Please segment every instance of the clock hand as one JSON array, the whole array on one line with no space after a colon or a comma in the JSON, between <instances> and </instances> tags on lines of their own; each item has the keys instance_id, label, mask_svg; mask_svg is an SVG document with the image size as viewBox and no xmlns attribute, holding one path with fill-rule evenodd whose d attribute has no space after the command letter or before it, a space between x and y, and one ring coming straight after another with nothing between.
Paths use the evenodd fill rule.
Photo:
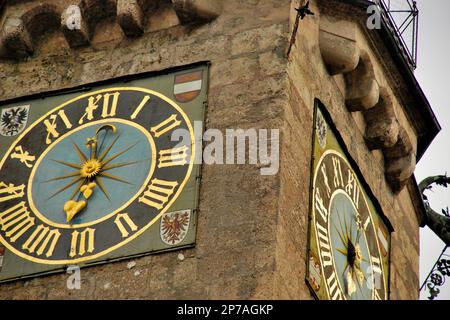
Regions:
<instances>
[{"instance_id":1,"label":"clock hand","mask_svg":"<svg viewBox=\"0 0 450 320\"><path fill-rule=\"evenodd\" d=\"M98 140L100 132L105 131L105 133L98 149L98 151L102 150L103 145L110 130L114 134L115 134L117 130L115 126L110 124L106 124L108 125L101 126L96 132L96 134L97 140Z\"/></svg>"},{"instance_id":2,"label":"clock hand","mask_svg":"<svg viewBox=\"0 0 450 320\"><path fill-rule=\"evenodd\" d=\"M92 196L93 190L97 185L95 182L89 182L91 183L81 185L81 188L77 188L80 192L76 201L72 199L66 202L64 206L64 211L66 212L67 222L69 222L79 213L87 206L87 202L90 197ZM86 200L79 201L79 199L82 194L84 196Z\"/></svg>"}]
</instances>

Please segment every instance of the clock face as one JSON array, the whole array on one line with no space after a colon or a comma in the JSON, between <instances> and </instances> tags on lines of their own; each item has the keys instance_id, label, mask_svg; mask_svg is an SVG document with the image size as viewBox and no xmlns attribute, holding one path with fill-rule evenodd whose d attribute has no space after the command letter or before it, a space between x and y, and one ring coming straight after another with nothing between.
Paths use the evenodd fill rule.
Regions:
<instances>
[{"instance_id":1,"label":"clock face","mask_svg":"<svg viewBox=\"0 0 450 320\"><path fill-rule=\"evenodd\" d=\"M341 299L359 300L388 299L389 249L389 232L354 170L347 159L331 129L319 109L317 109L316 126L315 160L313 174L313 183L310 231L310 245L307 281L318 297L322 299Z\"/></svg>"},{"instance_id":2,"label":"clock face","mask_svg":"<svg viewBox=\"0 0 450 320\"><path fill-rule=\"evenodd\" d=\"M80 95L57 106L27 128L12 144L0 163L0 239L7 249L27 260L44 264L71 264L95 259L115 250L139 236L162 216L180 195L192 171L195 143L192 126L188 117L178 105L167 97L155 91L137 87L115 87ZM171 139L171 135L178 130L184 133L182 139Z\"/></svg>"}]
</instances>

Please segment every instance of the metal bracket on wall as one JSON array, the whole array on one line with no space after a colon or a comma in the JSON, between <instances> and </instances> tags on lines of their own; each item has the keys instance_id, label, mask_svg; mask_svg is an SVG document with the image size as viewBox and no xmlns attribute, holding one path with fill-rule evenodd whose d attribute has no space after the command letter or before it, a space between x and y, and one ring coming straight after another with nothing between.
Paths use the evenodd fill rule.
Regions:
<instances>
[{"instance_id":1,"label":"metal bracket on wall","mask_svg":"<svg viewBox=\"0 0 450 320\"><path fill-rule=\"evenodd\" d=\"M288 58L289 57L292 47L294 44L296 39L296 35L298 30L299 25L299 21L304 19L307 15L314 15L314 14L309 8L309 1L307 1L306 4L295 9L297 12L297 14L295 22L294 27L289 46L287 53Z\"/></svg>"}]
</instances>

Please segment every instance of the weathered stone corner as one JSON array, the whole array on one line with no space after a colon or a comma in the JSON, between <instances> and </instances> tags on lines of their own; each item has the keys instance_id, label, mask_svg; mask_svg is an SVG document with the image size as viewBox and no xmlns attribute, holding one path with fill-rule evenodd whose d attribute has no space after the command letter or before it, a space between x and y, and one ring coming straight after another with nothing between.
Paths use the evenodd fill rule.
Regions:
<instances>
[{"instance_id":1,"label":"weathered stone corner","mask_svg":"<svg viewBox=\"0 0 450 320\"><path fill-rule=\"evenodd\" d=\"M30 34L28 32L22 19L18 18L7 18L3 26L1 35L0 40L3 55L10 58L19 59L27 57L33 54L34 50L33 45Z\"/></svg>"},{"instance_id":2,"label":"weathered stone corner","mask_svg":"<svg viewBox=\"0 0 450 320\"><path fill-rule=\"evenodd\" d=\"M67 8L63 12L61 18L61 29L70 47L78 47L88 45L90 41L89 32L89 28L85 18L83 16L81 10L78 6L72 6Z\"/></svg>"},{"instance_id":3,"label":"weathered stone corner","mask_svg":"<svg viewBox=\"0 0 450 320\"><path fill-rule=\"evenodd\" d=\"M223 4L221 0L171 0L174 8L182 24L188 23L200 20L204 20L209 21L214 19L218 17L221 13L223 9Z\"/></svg>"},{"instance_id":4,"label":"weathered stone corner","mask_svg":"<svg viewBox=\"0 0 450 320\"><path fill-rule=\"evenodd\" d=\"M356 69L350 72L345 75L346 85L346 105L351 112L368 110L376 105L379 100L379 86L376 80L372 63L367 55L362 54Z\"/></svg>"},{"instance_id":5,"label":"weathered stone corner","mask_svg":"<svg viewBox=\"0 0 450 320\"><path fill-rule=\"evenodd\" d=\"M385 171L386 179L395 193L401 191L413 174L416 166L416 153L409 137L404 128L400 127L397 143L392 147L384 149L385 165Z\"/></svg>"},{"instance_id":6,"label":"weathered stone corner","mask_svg":"<svg viewBox=\"0 0 450 320\"><path fill-rule=\"evenodd\" d=\"M364 116L366 124L365 137L367 146L371 150L384 149L392 147L397 143L399 134L399 123L394 110L392 99L385 88L380 88L380 98L378 104L374 107L364 112Z\"/></svg>"},{"instance_id":7,"label":"weathered stone corner","mask_svg":"<svg viewBox=\"0 0 450 320\"><path fill-rule=\"evenodd\" d=\"M117 0L117 19L120 26L122 30L127 37L136 37L142 35L144 31L144 13L137 0Z\"/></svg>"},{"instance_id":8,"label":"weathered stone corner","mask_svg":"<svg viewBox=\"0 0 450 320\"><path fill-rule=\"evenodd\" d=\"M319 40L320 52L330 75L335 75L352 71L356 68L360 59L360 52L358 47L356 41L339 36L323 30L320 30Z\"/></svg>"}]
</instances>

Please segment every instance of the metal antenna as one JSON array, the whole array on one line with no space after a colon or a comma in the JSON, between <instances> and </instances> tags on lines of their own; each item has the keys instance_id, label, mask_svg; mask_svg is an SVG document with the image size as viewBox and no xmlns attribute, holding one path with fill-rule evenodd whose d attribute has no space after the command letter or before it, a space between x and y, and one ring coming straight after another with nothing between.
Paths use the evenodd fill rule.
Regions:
<instances>
[{"instance_id":1,"label":"metal antenna","mask_svg":"<svg viewBox=\"0 0 450 320\"><path fill-rule=\"evenodd\" d=\"M418 47L417 43L418 39L418 33L419 11L417 7L417 2L414 0L373 0L382 10L382 16L389 22L388 25L392 28L395 35L397 36L403 47L410 64L414 70L417 66L417 55Z\"/></svg>"}]
</instances>

